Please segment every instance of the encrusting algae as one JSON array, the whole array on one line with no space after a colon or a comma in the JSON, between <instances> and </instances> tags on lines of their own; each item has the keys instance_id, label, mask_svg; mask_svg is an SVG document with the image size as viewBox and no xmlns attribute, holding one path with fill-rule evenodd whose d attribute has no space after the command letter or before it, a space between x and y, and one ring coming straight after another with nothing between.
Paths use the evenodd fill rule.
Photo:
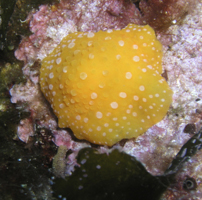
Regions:
<instances>
[{"instance_id":1,"label":"encrusting algae","mask_svg":"<svg viewBox=\"0 0 202 200\"><path fill-rule=\"evenodd\" d=\"M40 72L40 83L42 91L49 102L55 114L58 118L58 123L59 127L63 128L67 127L71 128L76 137L80 139L85 139L93 143L98 144L111 146L122 139L136 137L161 120L165 115L172 100L172 92L165 80L161 75L162 71L161 61L162 57L162 45L156 38L154 30L149 25L143 26L131 24L121 30L113 30L85 33L79 32L67 35L61 42L42 62L42 66Z\"/></svg>"}]
</instances>

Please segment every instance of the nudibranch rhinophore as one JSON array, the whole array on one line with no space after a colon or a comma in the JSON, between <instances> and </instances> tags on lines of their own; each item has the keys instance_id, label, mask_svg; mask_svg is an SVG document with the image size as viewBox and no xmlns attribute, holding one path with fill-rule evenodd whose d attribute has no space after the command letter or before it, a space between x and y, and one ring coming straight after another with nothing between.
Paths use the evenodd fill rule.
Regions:
<instances>
[{"instance_id":1,"label":"nudibranch rhinophore","mask_svg":"<svg viewBox=\"0 0 202 200\"><path fill-rule=\"evenodd\" d=\"M42 65L40 71L40 83L42 91L49 102L55 114L58 118L58 123L59 127L63 128L67 127L71 128L75 136L79 139L84 139L96 144L106 145L111 146L122 139L136 137L161 120L165 115L172 100L172 92L165 80L161 75L162 71L161 61L162 57L162 45L156 38L154 30L149 25L143 26L131 24L121 30L116 30L100 31L96 33L90 32L87 33L79 32L67 35L55 49L42 61Z\"/></svg>"}]
</instances>

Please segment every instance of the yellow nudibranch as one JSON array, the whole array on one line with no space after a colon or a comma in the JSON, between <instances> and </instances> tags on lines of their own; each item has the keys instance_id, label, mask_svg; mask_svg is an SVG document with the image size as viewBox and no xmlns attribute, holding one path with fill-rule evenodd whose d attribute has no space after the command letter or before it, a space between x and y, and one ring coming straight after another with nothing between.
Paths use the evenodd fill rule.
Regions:
<instances>
[{"instance_id":1,"label":"yellow nudibranch","mask_svg":"<svg viewBox=\"0 0 202 200\"><path fill-rule=\"evenodd\" d=\"M154 30L149 25L143 26L131 24L121 30L116 30L100 31L95 33L91 32L86 33L78 32L67 35L61 42L42 62L40 73L40 83L42 91L49 102L55 114L58 118L58 123L59 127L63 128L67 127L71 128L75 136L79 139L84 139L96 144L111 146L122 139L136 137L143 133L149 128L161 120L165 115L172 100L172 92L165 80L161 75L162 71L161 61L162 57L162 45L156 38Z\"/></svg>"}]
</instances>

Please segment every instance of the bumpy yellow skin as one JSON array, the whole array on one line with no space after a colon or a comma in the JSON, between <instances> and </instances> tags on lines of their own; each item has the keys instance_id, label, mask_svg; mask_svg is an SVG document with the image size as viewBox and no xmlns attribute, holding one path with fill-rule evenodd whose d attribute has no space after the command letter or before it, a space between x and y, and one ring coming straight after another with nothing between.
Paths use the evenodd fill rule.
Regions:
<instances>
[{"instance_id":1,"label":"bumpy yellow skin","mask_svg":"<svg viewBox=\"0 0 202 200\"><path fill-rule=\"evenodd\" d=\"M81 139L85 139L93 143L98 144L111 146L122 139L136 137L144 132L150 127L160 121L165 115L172 100L172 92L164 79L161 75L162 71L161 61L162 57L162 45L157 40L153 29L149 26L141 26L129 24L125 29L119 30L100 31L96 33L83 33L79 32L66 36L53 52L42 61L42 66L40 72L40 82L41 88L45 96L50 103L56 116L58 117L58 124L60 128L70 127L77 138Z\"/></svg>"}]
</instances>

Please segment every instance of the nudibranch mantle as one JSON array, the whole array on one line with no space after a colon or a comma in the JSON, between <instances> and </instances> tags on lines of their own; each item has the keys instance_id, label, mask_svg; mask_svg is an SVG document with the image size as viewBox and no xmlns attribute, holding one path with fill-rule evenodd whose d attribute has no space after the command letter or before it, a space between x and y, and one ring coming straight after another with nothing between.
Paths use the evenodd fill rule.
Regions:
<instances>
[{"instance_id":1,"label":"nudibranch mantle","mask_svg":"<svg viewBox=\"0 0 202 200\"><path fill-rule=\"evenodd\" d=\"M40 71L40 83L42 91L46 98L50 103L54 113L58 118L58 126L61 128L70 127L77 139L84 139L96 144L111 146L122 139L136 137L161 120L167 112L172 99L172 92L165 80L161 75L162 71L161 58L162 60L162 45L156 38L154 30L149 25L143 26L131 24L121 30L116 30L100 31L96 33L91 32L87 33L78 32L67 35L55 49L42 61L42 65Z\"/></svg>"}]
</instances>

